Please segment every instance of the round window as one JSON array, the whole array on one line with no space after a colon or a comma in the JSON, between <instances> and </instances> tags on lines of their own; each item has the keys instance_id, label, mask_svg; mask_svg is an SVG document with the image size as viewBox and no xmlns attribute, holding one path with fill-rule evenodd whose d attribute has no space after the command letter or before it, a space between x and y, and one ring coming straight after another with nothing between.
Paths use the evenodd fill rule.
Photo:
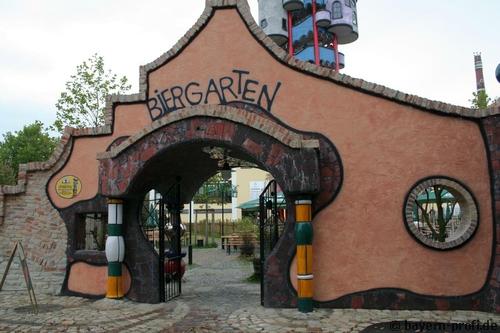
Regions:
<instances>
[{"instance_id":1,"label":"round window","mask_svg":"<svg viewBox=\"0 0 500 333\"><path fill-rule=\"evenodd\" d=\"M467 242L474 234L478 225L478 210L476 202L469 190L457 181L444 177L432 177L418 182L407 195L405 203L405 224L410 233L421 243L429 247L440 250L446 250L458 247Z\"/></svg>"}]
</instances>

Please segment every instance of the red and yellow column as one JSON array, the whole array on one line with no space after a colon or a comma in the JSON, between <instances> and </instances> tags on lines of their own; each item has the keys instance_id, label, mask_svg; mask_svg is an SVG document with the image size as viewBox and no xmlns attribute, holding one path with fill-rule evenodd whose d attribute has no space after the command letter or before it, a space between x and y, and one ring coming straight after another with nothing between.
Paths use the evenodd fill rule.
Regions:
<instances>
[{"instance_id":1,"label":"red and yellow column","mask_svg":"<svg viewBox=\"0 0 500 333\"><path fill-rule=\"evenodd\" d=\"M296 219L295 234L297 245L297 269L298 301L298 308L300 312L313 312L313 285L312 262L312 242L313 238L312 217L312 200L295 200L295 215Z\"/></svg>"},{"instance_id":2,"label":"red and yellow column","mask_svg":"<svg viewBox=\"0 0 500 333\"><path fill-rule=\"evenodd\" d=\"M118 199L108 199L108 236L106 242L106 256L108 263L108 269L107 290L106 297L115 299L124 297L122 265L124 259L125 249L123 234L123 201Z\"/></svg>"}]
</instances>

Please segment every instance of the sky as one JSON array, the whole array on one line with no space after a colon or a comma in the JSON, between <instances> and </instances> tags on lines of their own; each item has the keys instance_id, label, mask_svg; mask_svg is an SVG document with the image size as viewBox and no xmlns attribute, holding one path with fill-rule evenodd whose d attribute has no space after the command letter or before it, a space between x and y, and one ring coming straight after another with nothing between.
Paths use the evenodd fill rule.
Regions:
<instances>
[{"instance_id":1,"label":"sky","mask_svg":"<svg viewBox=\"0 0 500 333\"><path fill-rule=\"evenodd\" d=\"M205 0L140 0L0 0L0 136L8 131L16 131L38 119L49 126L55 120L57 100L70 76L76 72L76 66L96 53L103 56L107 67L119 75L126 75L132 85L131 94L138 91L139 66L149 63L170 49L196 21L203 11ZM463 106L470 106L470 100L475 89L474 52L482 52L486 89L490 97L500 97L500 85L495 78L495 68L500 62L500 0L467 1L463 0L359 0L358 5L359 39L352 44L340 46L340 51L346 54L346 67L342 73L423 97ZM258 15L257 0L248 0L255 19Z\"/></svg>"}]
</instances>

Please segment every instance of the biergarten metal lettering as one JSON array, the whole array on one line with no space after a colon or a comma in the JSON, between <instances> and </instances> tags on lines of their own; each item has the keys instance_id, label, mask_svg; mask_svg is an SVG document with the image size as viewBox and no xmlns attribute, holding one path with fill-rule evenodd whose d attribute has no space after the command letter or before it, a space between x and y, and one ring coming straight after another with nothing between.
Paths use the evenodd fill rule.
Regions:
<instances>
[{"instance_id":1,"label":"biergarten metal lettering","mask_svg":"<svg viewBox=\"0 0 500 333\"><path fill-rule=\"evenodd\" d=\"M189 106L195 106L202 103L207 104L211 101L215 101L219 104L224 105L233 102L242 102L255 105L271 113L272 106L282 84L279 80L273 88L266 84L262 84L258 81L252 78L249 71L238 69L234 69L230 76L225 76L218 78L211 78L205 83L193 81L183 85L177 85L161 90L154 90L154 96L148 99L147 106L152 122L170 113Z\"/></svg>"}]
</instances>

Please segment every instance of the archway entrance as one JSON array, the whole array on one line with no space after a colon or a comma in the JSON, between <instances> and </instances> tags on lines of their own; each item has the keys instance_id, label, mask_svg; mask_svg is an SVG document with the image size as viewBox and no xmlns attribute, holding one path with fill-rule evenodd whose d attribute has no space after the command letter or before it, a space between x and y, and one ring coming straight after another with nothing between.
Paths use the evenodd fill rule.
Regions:
<instances>
[{"instance_id":1,"label":"archway entrance","mask_svg":"<svg viewBox=\"0 0 500 333\"><path fill-rule=\"evenodd\" d=\"M269 172L281 187L287 202L289 213L281 236L267 257L262 268L264 297L264 306L293 306L297 303L295 293L290 283L289 266L295 252L295 244L293 203L300 198L315 198L314 207L319 209L333 199L340 185L341 176L335 177L330 176L340 169L340 161L332 144L319 135L299 133L284 126L260 110L241 110L221 106L207 110L193 108L179 111L176 119L169 123L158 121L153 124L150 129L133 138L128 139L118 147L100 156L100 176L101 192L104 196L122 199L124 203L124 241L127 255L125 261L131 272L132 286L127 296L131 299L146 302L157 302L161 300L158 291L160 271L157 254L144 236L138 218L145 194L154 189L165 195L174 184L178 184L179 203L188 203L203 182L219 170L219 161L206 153L206 147L218 147L224 149L232 160L249 162Z\"/></svg>"},{"instance_id":2,"label":"archway entrance","mask_svg":"<svg viewBox=\"0 0 500 333\"><path fill-rule=\"evenodd\" d=\"M194 194L195 200L187 198L187 202L181 201L182 184L191 181L196 181L200 170L184 182L179 176L166 192L154 189L146 191L141 204L132 199L128 201L128 205L140 204L139 214L133 222L140 225L143 237L148 241L158 259L158 290L160 302L167 301L179 296L183 290L182 286L186 265L193 254L191 245L199 243L195 251L195 267L203 266L209 268L211 262L225 273L211 271L210 275L217 275L221 282L220 287L225 288L222 279L234 286L235 281L223 275L234 275L239 276L241 272L235 272L236 263L233 258L238 257L246 258L246 265L239 266L250 266L251 260L255 255L254 265L258 268L263 267L266 259L275 247L284 230L286 211L284 195L276 181L265 171L249 167L254 165L250 162L238 160L225 148L224 153L210 158L218 160L218 166L227 168L211 178ZM250 183L262 183L262 187L252 196L257 198L246 203L253 207L244 211L245 218L231 221L231 216L238 216L240 212L231 215L224 231L224 222L214 217L221 217L221 206L216 202L221 199L219 194L215 196L218 200L214 201L214 196L207 193L207 186L214 190L214 183L226 170L235 180L240 178L265 176L264 181L254 181ZM195 206L199 212L205 210L201 215L207 219L192 221ZM264 277L260 273L260 282L261 304L264 300ZM195 152L199 146L186 144L179 148ZM201 162L202 157L195 153L196 161L184 160L186 164ZM214 262L212 258L207 258L208 253L219 258L224 265ZM222 151L220 147L203 147L204 152L218 150ZM161 179L153 188L162 188ZM186 237L194 228L194 237ZM248 190L241 181L241 191ZM209 284L204 281L197 278L199 284ZM234 266L227 271L225 264ZM278 191L281 203L278 208ZM246 198L244 194L240 193L240 198ZM196 286L187 289L193 291ZM232 172L230 167L237 167ZM208 204L200 204L200 200ZM187 287L193 279L189 279ZM255 188L250 189L255 193ZM233 257L229 260L226 256ZM230 178L225 181L231 182Z\"/></svg>"}]
</instances>

